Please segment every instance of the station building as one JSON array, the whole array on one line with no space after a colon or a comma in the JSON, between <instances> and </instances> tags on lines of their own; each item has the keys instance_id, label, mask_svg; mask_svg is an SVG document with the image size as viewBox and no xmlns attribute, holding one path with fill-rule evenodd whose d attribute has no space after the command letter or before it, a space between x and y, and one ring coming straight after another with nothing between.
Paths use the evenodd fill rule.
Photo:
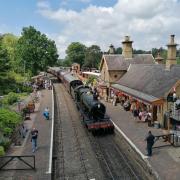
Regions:
<instances>
[{"instance_id":1,"label":"station building","mask_svg":"<svg viewBox=\"0 0 180 180\"><path fill-rule=\"evenodd\" d=\"M155 60L151 54L139 55L132 55L132 43L127 36L123 42L123 51L122 55L103 55L100 68L101 72L101 79L104 84L104 94L102 93L105 96L111 99L115 94L120 103L128 100L128 101L135 104L136 109L141 109L141 111L147 111L152 113L152 119L153 123L157 123L161 127L168 129L180 129L180 111L174 106L176 106L175 102L180 95L180 65L177 65L176 56L176 47L177 45L174 40L174 35L171 34L170 41L167 45L168 49L168 56L165 64L163 64L163 59L159 53Z\"/></svg>"},{"instance_id":2,"label":"station building","mask_svg":"<svg viewBox=\"0 0 180 180\"><path fill-rule=\"evenodd\" d=\"M101 92L101 96L106 97L107 95L110 99L111 98L111 94L110 89L111 85L117 81L127 72L130 65L131 64L155 64L155 60L152 54L133 54L133 49L132 45L133 41L131 41L129 36L125 36L125 40L122 43L122 54L114 54L114 49L113 45L110 45L109 54L104 54L102 57L100 65L101 79L100 86Z\"/></svg>"}]
</instances>

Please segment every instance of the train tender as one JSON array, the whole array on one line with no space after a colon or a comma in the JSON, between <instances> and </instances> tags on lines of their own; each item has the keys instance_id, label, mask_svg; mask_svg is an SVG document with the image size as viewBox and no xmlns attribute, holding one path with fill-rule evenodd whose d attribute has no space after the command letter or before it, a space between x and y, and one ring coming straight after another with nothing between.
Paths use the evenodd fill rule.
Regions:
<instances>
[{"instance_id":1,"label":"train tender","mask_svg":"<svg viewBox=\"0 0 180 180\"><path fill-rule=\"evenodd\" d=\"M94 99L91 88L90 88L86 86L78 86L78 87L74 89L75 97L76 97L75 102L76 100L77 107L80 111L81 114L83 118L83 121L88 130L93 132L94 133L100 130L106 131L110 133L113 133L114 131L114 126L110 119L106 114L106 108L103 103L96 99Z\"/></svg>"},{"instance_id":2,"label":"train tender","mask_svg":"<svg viewBox=\"0 0 180 180\"><path fill-rule=\"evenodd\" d=\"M73 96L74 90L77 86L83 85L83 82L76 77L74 76L70 73L63 75L63 82L68 92Z\"/></svg>"}]
</instances>

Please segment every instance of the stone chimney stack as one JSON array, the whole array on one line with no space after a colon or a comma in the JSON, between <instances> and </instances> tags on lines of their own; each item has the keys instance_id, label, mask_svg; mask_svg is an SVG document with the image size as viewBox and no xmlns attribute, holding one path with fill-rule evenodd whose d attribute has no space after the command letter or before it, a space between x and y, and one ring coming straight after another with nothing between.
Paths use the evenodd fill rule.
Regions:
<instances>
[{"instance_id":1,"label":"stone chimney stack","mask_svg":"<svg viewBox=\"0 0 180 180\"><path fill-rule=\"evenodd\" d=\"M163 60L165 60L160 56L160 52L158 50L158 54L156 58L155 59L157 64L163 64Z\"/></svg>"},{"instance_id":2,"label":"stone chimney stack","mask_svg":"<svg viewBox=\"0 0 180 180\"><path fill-rule=\"evenodd\" d=\"M169 69L170 69L171 65L176 64L177 64L176 57L176 47L177 45L174 40L175 35L171 35L170 37L170 41L168 45L167 43L168 51L166 63L166 68Z\"/></svg>"},{"instance_id":3,"label":"stone chimney stack","mask_svg":"<svg viewBox=\"0 0 180 180\"><path fill-rule=\"evenodd\" d=\"M109 54L115 54L115 49L113 45L111 44L109 47Z\"/></svg>"},{"instance_id":4,"label":"stone chimney stack","mask_svg":"<svg viewBox=\"0 0 180 180\"><path fill-rule=\"evenodd\" d=\"M122 48L122 55L126 58L132 58L133 56L133 50L132 45L133 41L130 41L130 37L129 36L125 36L125 39L122 43L123 47Z\"/></svg>"}]
</instances>

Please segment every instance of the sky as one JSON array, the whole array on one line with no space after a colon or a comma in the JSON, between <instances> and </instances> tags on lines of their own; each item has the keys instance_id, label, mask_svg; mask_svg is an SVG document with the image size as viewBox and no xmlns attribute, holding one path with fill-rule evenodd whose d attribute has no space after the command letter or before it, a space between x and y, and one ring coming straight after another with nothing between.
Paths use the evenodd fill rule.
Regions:
<instances>
[{"instance_id":1,"label":"sky","mask_svg":"<svg viewBox=\"0 0 180 180\"><path fill-rule=\"evenodd\" d=\"M107 51L110 44L113 44L116 48L121 46L121 42L124 40L124 36L129 35L133 43L133 49L151 50L154 47L158 48L165 47L169 41L169 37L171 34L175 34L175 41L180 45L180 0L149 0L151 1L143 0L0 0L0 33L12 33L20 37L23 26L24 27L33 26L38 30L47 35L51 39L55 40L58 51L61 59L66 56L65 51L70 43L75 42L80 42L84 44L88 47L94 44L99 45L103 51Z\"/></svg>"}]
</instances>

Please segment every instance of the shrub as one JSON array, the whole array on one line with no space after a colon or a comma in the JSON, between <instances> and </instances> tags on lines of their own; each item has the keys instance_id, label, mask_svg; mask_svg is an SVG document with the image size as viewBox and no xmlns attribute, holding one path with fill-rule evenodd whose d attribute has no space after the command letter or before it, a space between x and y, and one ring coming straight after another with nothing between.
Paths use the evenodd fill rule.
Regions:
<instances>
[{"instance_id":1,"label":"shrub","mask_svg":"<svg viewBox=\"0 0 180 180\"><path fill-rule=\"evenodd\" d=\"M4 147L2 146L0 146L0 156L4 156L5 154Z\"/></svg>"},{"instance_id":2,"label":"shrub","mask_svg":"<svg viewBox=\"0 0 180 180\"><path fill-rule=\"evenodd\" d=\"M8 128L6 127L14 129L17 125L18 124L20 123L22 119L20 115L13 111L7 110L9 109L1 108L0 111L0 127L2 132L4 132L4 128Z\"/></svg>"},{"instance_id":3,"label":"shrub","mask_svg":"<svg viewBox=\"0 0 180 180\"><path fill-rule=\"evenodd\" d=\"M5 104L11 105L16 102L17 102L19 98L17 94L12 92L11 91L8 95L4 96L3 100L2 98L2 103Z\"/></svg>"},{"instance_id":4,"label":"shrub","mask_svg":"<svg viewBox=\"0 0 180 180\"><path fill-rule=\"evenodd\" d=\"M7 150L10 145L11 142L9 138L1 137L0 140L0 146L3 146L5 151L6 150Z\"/></svg>"},{"instance_id":5,"label":"shrub","mask_svg":"<svg viewBox=\"0 0 180 180\"><path fill-rule=\"evenodd\" d=\"M4 136L9 137L10 137L13 131L13 129L8 127L5 127L3 130Z\"/></svg>"},{"instance_id":6,"label":"shrub","mask_svg":"<svg viewBox=\"0 0 180 180\"><path fill-rule=\"evenodd\" d=\"M20 92L26 92L31 93L33 90L33 88L28 86L22 86L20 90L22 91Z\"/></svg>"}]
</instances>

